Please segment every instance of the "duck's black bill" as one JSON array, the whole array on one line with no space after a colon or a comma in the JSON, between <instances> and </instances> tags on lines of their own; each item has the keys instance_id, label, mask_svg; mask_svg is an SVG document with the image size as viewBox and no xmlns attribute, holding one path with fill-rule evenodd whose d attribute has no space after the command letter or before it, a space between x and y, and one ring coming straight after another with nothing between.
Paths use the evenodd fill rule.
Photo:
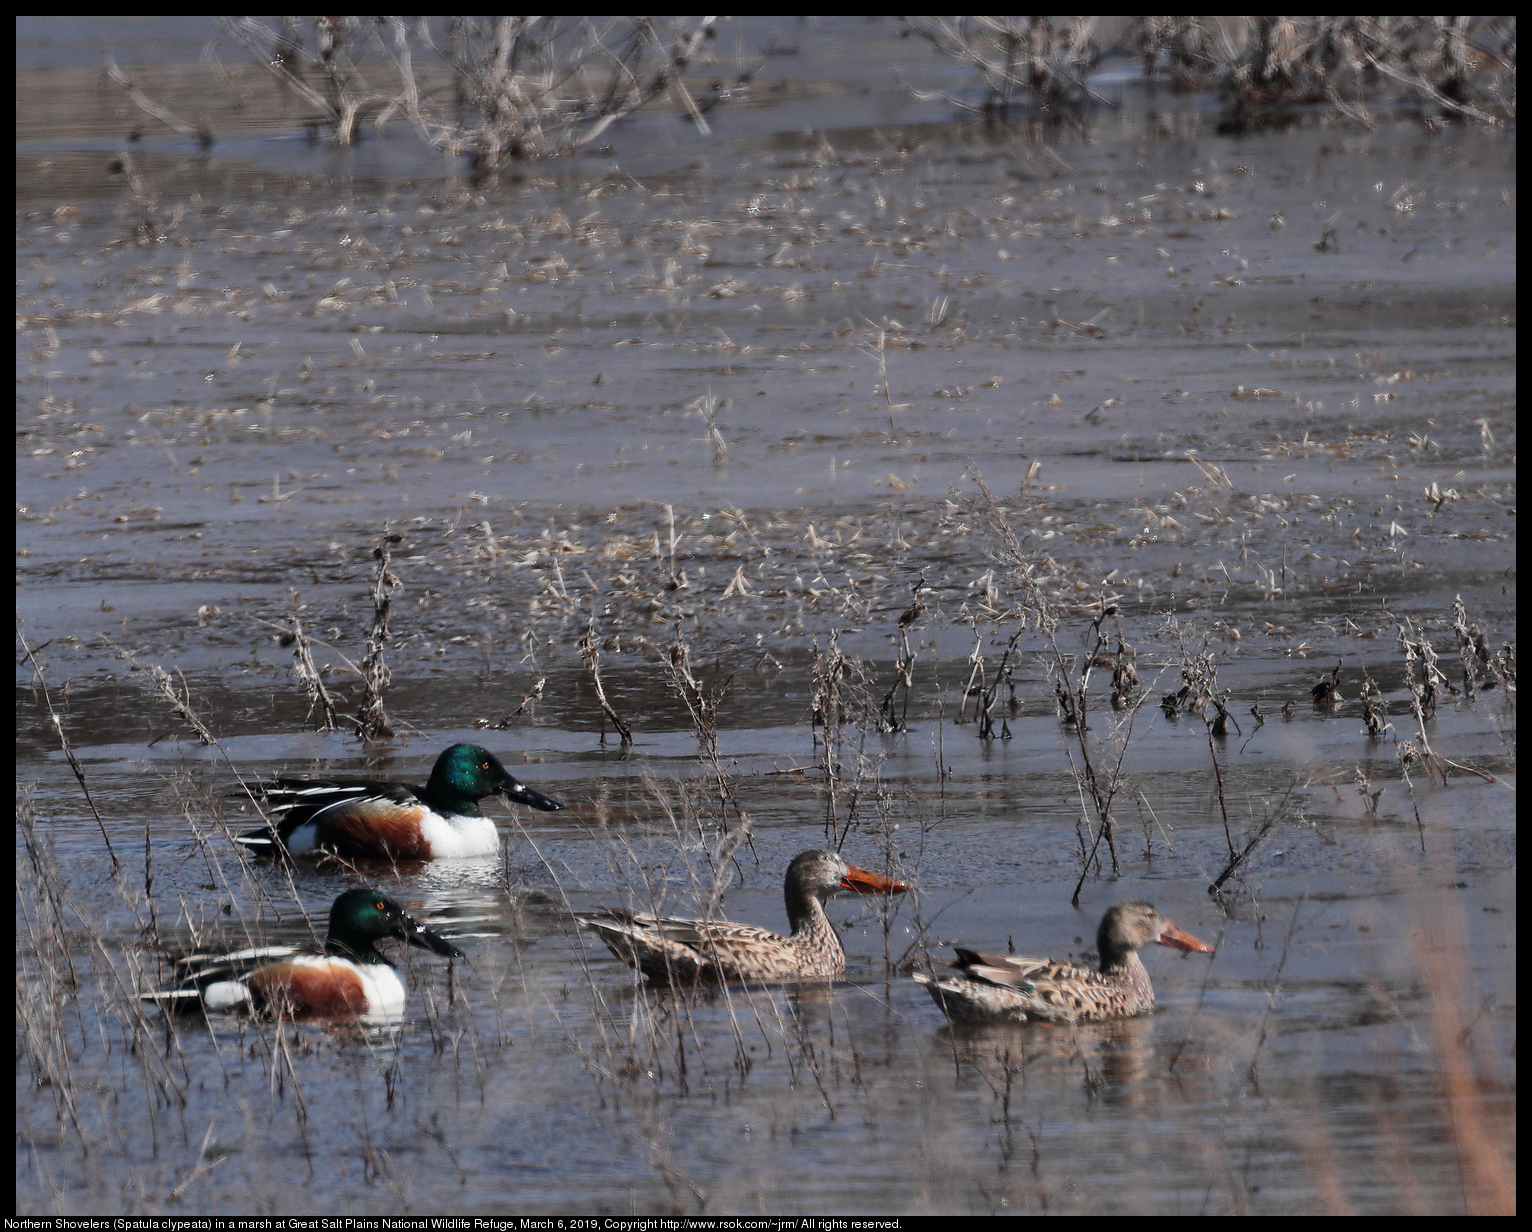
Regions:
<instances>
[{"instance_id":1,"label":"duck's black bill","mask_svg":"<svg viewBox=\"0 0 1532 1232\"><path fill-rule=\"evenodd\" d=\"M410 918L406 916L405 937L409 944L430 950L442 956L458 958L466 957L465 953L442 936L426 928Z\"/></svg>"},{"instance_id":2,"label":"duck's black bill","mask_svg":"<svg viewBox=\"0 0 1532 1232\"><path fill-rule=\"evenodd\" d=\"M543 794L513 779L513 784L503 792L510 801L525 804L541 811L560 811L566 807L562 801Z\"/></svg>"}]
</instances>

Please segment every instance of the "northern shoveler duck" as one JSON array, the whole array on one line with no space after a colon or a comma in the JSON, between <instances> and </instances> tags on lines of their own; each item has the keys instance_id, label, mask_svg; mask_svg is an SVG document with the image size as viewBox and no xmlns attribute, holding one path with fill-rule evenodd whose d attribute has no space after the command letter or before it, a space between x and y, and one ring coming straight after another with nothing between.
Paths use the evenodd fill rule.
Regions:
<instances>
[{"instance_id":1,"label":"northern shoveler duck","mask_svg":"<svg viewBox=\"0 0 1532 1232\"><path fill-rule=\"evenodd\" d=\"M1099 972L1058 960L986 955L954 946L959 961L950 965L960 974L945 976L916 972L914 979L925 986L948 1017L958 1021L1078 1022L1136 1015L1153 1008L1155 992L1137 951L1152 941L1188 952L1213 953L1215 948L1177 928L1145 900L1131 900L1115 904L1105 913L1098 930Z\"/></svg>"},{"instance_id":2,"label":"northern shoveler duck","mask_svg":"<svg viewBox=\"0 0 1532 1232\"><path fill-rule=\"evenodd\" d=\"M791 936L784 937L752 925L724 921L671 918L614 910L575 916L579 924L596 933L616 956L657 982L731 981L774 982L808 979L832 979L845 973L846 959L840 940L824 909L824 899L839 892L898 894L909 888L904 884L850 864L832 851L810 849L793 858L785 876L784 891Z\"/></svg>"},{"instance_id":3,"label":"northern shoveler duck","mask_svg":"<svg viewBox=\"0 0 1532 1232\"><path fill-rule=\"evenodd\" d=\"M258 947L234 952L189 954L176 960L177 982L173 989L143 995L140 1000L157 1003L167 1012L249 1011L262 1014L319 1017L362 1015L396 1017L403 1013L406 992L396 970L374 946L378 940L392 936L450 958L465 957L461 950L405 913L399 905L375 889L357 889L340 895L331 907L328 939L322 952L291 946Z\"/></svg>"},{"instance_id":4,"label":"northern shoveler duck","mask_svg":"<svg viewBox=\"0 0 1532 1232\"><path fill-rule=\"evenodd\" d=\"M460 743L447 748L438 758L425 787L360 779L324 780L284 777L253 788L250 794L269 807L274 819L271 828L240 836L238 841L257 854L274 855L284 851L292 857L324 849L349 858L380 858L400 860L437 860L492 855L499 850L499 833L493 819L480 814L478 801L494 793L543 811L561 811L565 804L530 788L508 773L495 756L479 746Z\"/></svg>"}]
</instances>

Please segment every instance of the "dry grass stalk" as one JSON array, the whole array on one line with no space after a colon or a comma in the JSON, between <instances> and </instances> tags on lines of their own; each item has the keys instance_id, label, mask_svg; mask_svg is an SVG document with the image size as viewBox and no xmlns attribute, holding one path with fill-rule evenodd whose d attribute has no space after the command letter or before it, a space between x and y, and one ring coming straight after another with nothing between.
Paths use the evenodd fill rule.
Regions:
<instances>
[{"instance_id":1,"label":"dry grass stalk","mask_svg":"<svg viewBox=\"0 0 1532 1232\"><path fill-rule=\"evenodd\" d=\"M968 658L970 669L960 700L959 710L954 722L958 725L965 723L967 702L970 697L975 698L975 718L982 704L978 699L982 698L987 687L983 656L981 652L983 644L983 636L978 629L978 621L975 617L972 621L975 639L975 646Z\"/></svg>"},{"instance_id":2,"label":"dry grass stalk","mask_svg":"<svg viewBox=\"0 0 1532 1232\"><path fill-rule=\"evenodd\" d=\"M687 411L695 411L702 417L707 431L708 439L714 450L713 463L715 467L722 467L727 463L728 446L715 420L722 401L710 392L687 405Z\"/></svg>"},{"instance_id":3,"label":"dry grass stalk","mask_svg":"<svg viewBox=\"0 0 1532 1232\"><path fill-rule=\"evenodd\" d=\"M310 647L312 642L305 633L295 610L291 620L291 633L283 637L282 644L292 646L296 674L307 690L310 705L304 719L312 719L317 709L320 716L314 730L324 732L339 730L339 717L336 703L325 686L320 672L314 662Z\"/></svg>"},{"instance_id":4,"label":"dry grass stalk","mask_svg":"<svg viewBox=\"0 0 1532 1232\"><path fill-rule=\"evenodd\" d=\"M622 748L626 749L632 746L633 741L630 727L616 712L607 697L601 680L599 663L600 649L594 618L590 618L587 628L580 636L579 649L581 657L591 674L593 683L604 717L610 721L619 734ZM600 743L605 744L605 726L603 722Z\"/></svg>"},{"instance_id":5,"label":"dry grass stalk","mask_svg":"<svg viewBox=\"0 0 1532 1232\"><path fill-rule=\"evenodd\" d=\"M371 594L374 612L367 640L367 652L362 663L363 693L357 716L358 734L363 741L393 738L394 730L385 713L382 695L392 676L384 658L389 636L388 620L392 604L392 593L401 588L402 582L391 570L391 546L402 542L403 535L385 532L373 553L376 566Z\"/></svg>"},{"instance_id":6,"label":"dry grass stalk","mask_svg":"<svg viewBox=\"0 0 1532 1232\"><path fill-rule=\"evenodd\" d=\"M668 534L667 548L669 561L669 578L666 584L666 589L673 590L689 589L689 582L683 569L678 572L676 564L676 548L685 539L685 535L676 535L673 505L666 503L665 508L667 516Z\"/></svg>"},{"instance_id":7,"label":"dry grass stalk","mask_svg":"<svg viewBox=\"0 0 1532 1232\"><path fill-rule=\"evenodd\" d=\"M1392 728L1392 724L1388 722L1386 701L1377 685L1370 677L1365 675L1361 695L1364 722L1370 738L1375 741L1380 739Z\"/></svg>"},{"instance_id":8,"label":"dry grass stalk","mask_svg":"<svg viewBox=\"0 0 1532 1232\"><path fill-rule=\"evenodd\" d=\"M546 682L546 677L540 677L534 684L530 693L523 696L516 709L492 724L487 720L477 720L474 726L483 726L498 730L504 730L510 727L513 720L528 712L542 697Z\"/></svg>"},{"instance_id":9,"label":"dry grass stalk","mask_svg":"<svg viewBox=\"0 0 1532 1232\"><path fill-rule=\"evenodd\" d=\"M1472 1215L1514 1215L1516 1204L1514 1129L1508 1138L1490 1108L1491 1097L1508 1083L1499 1060L1476 1027L1479 1017L1494 998L1489 996L1472 1019L1464 1020L1476 997L1464 965L1452 957L1469 951L1462 913L1456 902L1446 903L1438 892L1434 911L1421 917L1430 922L1419 941L1420 964L1425 986L1430 989L1433 1056L1437 1064L1449 1114L1451 1145L1459 1164L1465 1213Z\"/></svg>"},{"instance_id":10,"label":"dry grass stalk","mask_svg":"<svg viewBox=\"0 0 1532 1232\"><path fill-rule=\"evenodd\" d=\"M825 833L828 841L838 848L855 824L863 782L872 763L866 752L867 732L881 728L880 710L872 701L866 664L845 655L838 646L839 630L831 630L828 650L822 653L815 647L811 709L811 730L816 731L823 750L821 766L825 776L826 790ZM856 745L847 747L847 727L856 733ZM855 764L848 775L847 753L855 754ZM849 792L842 821L842 797Z\"/></svg>"},{"instance_id":11,"label":"dry grass stalk","mask_svg":"<svg viewBox=\"0 0 1532 1232\"><path fill-rule=\"evenodd\" d=\"M1437 666L1437 657L1427 638L1411 636L1414 623L1407 618L1398 627L1398 642L1404 654L1406 665L1405 683L1411 694L1411 709L1416 721L1416 743L1408 743L1408 751L1412 759L1418 758L1433 778L1439 778L1442 785L1446 786L1447 776L1445 764L1432 749L1426 731L1426 723L1435 718L1438 690L1449 688L1448 682Z\"/></svg>"},{"instance_id":12,"label":"dry grass stalk","mask_svg":"<svg viewBox=\"0 0 1532 1232\"><path fill-rule=\"evenodd\" d=\"M1477 689L1493 688L1497 681L1492 665L1495 661L1484 632L1477 623L1470 624L1462 598L1457 595L1452 606L1452 622L1463 673L1463 686L1465 695L1472 697Z\"/></svg>"},{"instance_id":13,"label":"dry grass stalk","mask_svg":"<svg viewBox=\"0 0 1532 1232\"><path fill-rule=\"evenodd\" d=\"M911 603L900 615L897 626L900 650L897 658L895 680L884 697L879 709L881 729L890 732L906 731L909 698L913 687L913 664L916 656L909 646L908 631L926 610L920 595L926 583L923 575L913 586ZM900 708L895 701L902 687L904 704Z\"/></svg>"},{"instance_id":14,"label":"dry grass stalk","mask_svg":"<svg viewBox=\"0 0 1532 1232\"><path fill-rule=\"evenodd\" d=\"M1248 834L1244 846L1236 852L1231 848L1231 857L1226 865L1208 886L1208 893L1216 898L1221 894L1223 886L1236 871L1243 867L1257 847L1276 827L1286 815L1293 789L1291 785L1284 796Z\"/></svg>"},{"instance_id":15,"label":"dry grass stalk","mask_svg":"<svg viewBox=\"0 0 1532 1232\"><path fill-rule=\"evenodd\" d=\"M992 681L981 689L975 713L979 726L979 739L992 739L995 734L995 712L1002 686L1008 694L1003 712L1000 716L999 738L1007 740L1012 737L1007 718L1020 712L1020 706L1013 677L1013 656L1017 656L1017 647L1025 627L1012 634Z\"/></svg>"},{"instance_id":16,"label":"dry grass stalk","mask_svg":"<svg viewBox=\"0 0 1532 1232\"><path fill-rule=\"evenodd\" d=\"M91 795L84 771L73 751L64 728L63 718L54 707L41 666L33 649L28 642L21 622L18 616L17 627L17 636L22 645L25 659L32 663L34 675L51 723L60 741L61 747L92 812L102 835L112 866L112 875L116 876L120 866L104 822Z\"/></svg>"},{"instance_id":17,"label":"dry grass stalk","mask_svg":"<svg viewBox=\"0 0 1532 1232\"><path fill-rule=\"evenodd\" d=\"M109 637L102 633L99 640L132 665L132 671L145 679L153 693L168 703L174 716L186 722L196 734L200 743L206 746L217 746L218 740L191 707L190 690L183 673L176 669L181 679L181 695L177 694L174 683L167 672L157 664L144 664L131 652L118 645ZM163 734L152 741L151 745L163 738Z\"/></svg>"},{"instance_id":18,"label":"dry grass stalk","mask_svg":"<svg viewBox=\"0 0 1532 1232\"><path fill-rule=\"evenodd\" d=\"M1113 661L1111 702L1114 709L1124 709L1132 703L1139 686L1137 671L1132 659L1134 652L1130 649L1119 630L1117 637L1117 646Z\"/></svg>"},{"instance_id":19,"label":"dry grass stalk","mask_svg":"<svg viewBox=\"0 0 1532 1232\"><path fill-rule=\"evenodd\" d=\"M1297 929L1301 907L1308 900L1305 895L1295 902L1292 916L1285 932L1282 950L1273 978L1268 1000L1256 1038L1256 1042L1247 1071L1250 1084L1259 1094L1259 1058L1267 1037L1272 1015L1282 991L1283 973L1290 955L1294 936Z\"/></svg>"},{"instance_id":20,"label":"dry grass stalk","mask_svg":"<svg viewBox=\"0 0 1532 1232\"><path fill-rule=\"evenodd\" d=\"M683 636L678 621L668 659L672 686L687 708L699 742L703 762L711 770L719 808L717 828L722 836L719 854L719 862L732 861L741 845L752 845L753 820L738 797L734 776L725 768L718 752L718 708L727 693L732 677L712 689L705 689L693 674L690 664L690 650ZM709 911L714 909L723 892L720 882L709 900Z\"/></svg>"}]
</instances>

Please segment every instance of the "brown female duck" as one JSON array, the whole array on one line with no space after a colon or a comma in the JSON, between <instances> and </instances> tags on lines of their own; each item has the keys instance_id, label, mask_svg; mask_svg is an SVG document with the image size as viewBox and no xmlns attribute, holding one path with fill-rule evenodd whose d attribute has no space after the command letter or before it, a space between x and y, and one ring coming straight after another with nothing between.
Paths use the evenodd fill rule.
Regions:
<instances>
[{"instance_id":1,"label":"brown female duck","mask_svg":"<svg viewBox=\"0 0 1532 1232\"><path fill-rule=\"evenodd\" d=\"M832 851L812 850L798 854L787 868L784 891L791 936L784 937L752 925L724 921L671 918L613 910L575 916L578 923L596 933L616 956L657 982L733 981L766 982L836 978L845 972L846 960L838 935L825 913L823 900L839 892L895 894L905 892L907 885L850 864Z\"/></svg>"},{"instance_id":2,"label":"brown female duck","mask_svg":"<svg viewBox=\"0 0 1532 1232\"><path fill-rule=\"evenodd\" d=\"M959 1021L1080 1022L1136 1015L1153 1008L1155 992L1137 951L1152 942L1189 952L1212 953L1215 948L1177 928L1145 900L1131 900L1115 904L1105 913L1098 930L1099 972L1053 959L993 956L955 947L959 961L950 965L960 974L944 976L917 972L913 979L926 986L947 1017Z\"/></svg>"}]
</instances>

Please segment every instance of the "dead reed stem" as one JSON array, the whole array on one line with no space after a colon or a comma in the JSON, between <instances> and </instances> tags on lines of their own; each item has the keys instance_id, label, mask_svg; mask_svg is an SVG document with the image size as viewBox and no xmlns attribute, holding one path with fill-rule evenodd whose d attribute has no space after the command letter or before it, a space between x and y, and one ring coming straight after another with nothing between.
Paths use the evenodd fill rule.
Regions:
<instances>
[{"instance_id":1,"label":"dead reed stem","mask_svg":"<svg viewBox=\"0 0 1532 1232\"><path fill-rule=\"evenodd\" d=\"M1258 1062L1269 1030L1271 1017L1282 991L1282 978L1291 950L1292 941L1296 931L1301 908L1308 901L1306 894L1295 902L1293 912L1284 936L1283 947L1268 996L1268 1000L1257 1034L1256 1042L1247 1071L1250 1084L1259 1092Z\"/></svg>"},{"instance_id":2,"label":"dead reed stem","mask_svg":"<svg viewBox=\"0 0 1532 1232\"><path fill-rule=\"evenodd\" d=\"M718 708L726 694L733 677L710 689L703 689L690 668L690 652L677 621L668 661L672 686L687 708L699 741L701 759L711 771L719 803L719 829L726 837L719 857L721 862L731 861L741 845L749 845L754 854L752 834L753 820L738 798L733 776L725 769L718 752ZM719 885L710 900L709 910L714 909L723 891Z\"/></svg>"},{"instance_id":3,"label":"dead reed stem","mask_svg":"<svg viewBox=\"0 0 1532 1232\"><path fill-rule=\"evenodd\" d=\"M895 680L884 697L879 709L882 729L891 732L907 731L907 717L909 700L913 687L913 664L916 656L909 646L908 631L926 610L920 595L926 582L923 575L912 587L912 598L908 607L902 612L897 625L899 644ZM904 702L897 715L895 701L902 686Z\"/></svg>"},{"instance_id":4,"label":"dead reed stem","mask_svg":"<svg viewBox=\"0 0 1532 1232\"><path fill-rule=\"evenodd\" d=\"M313 659L308 638L295 611L291 618L291 639L296 674L308 690L309 706L305 719L311 718L317 709L320 715L316 730L326 732L339 730L338 706L325 686L322 676Z\"/></svg>"},{"instance_id":5,"label":"dead reed stem","mask_svg":"<svg viewBox=\"0 0 1532 1232\"><path fill-rule=\"evenodd\" d=\"M42 692L49 719L60 741L63 752L95 818L112 864L112 877L116 876L120 866L102 818L91 795L83 769L74 753L64 729L63 718L54 708L42 668L26 638L24 628L18 616L17 625L17 636L23 648L25 658L31 662L37 683Z\"/></svg>"},{"instance_id":6,"label":"dead reed stem","mask_svg":"<svg viewBox=\"0 0 1532 1232\"><path fill-rule=\"evenodd\" d=\"M600 646L593 617L588 620L587 629L580 635L579 648L581 657L591 674L593 684L604 716L608 719L619 734L622 748L626 750L632 746L633 740L630 727L618 715L608 699L600 677ZM600 742L605 743L605 727L603 723Z\"/></svg>"},{"instance_id":7,"label":"dead reed stem","mask_svg":"<svg viewBox=\"0 0 1532 1232\"><path fill-rule=\"evenodd\" d=\"M391 570L391 546L402 542L403 536L386 530L372 553L376 566L371 593L373 617L367 640L367 652L362 663L363 692L357 718L358 734L363 741L393 738L394 730L385 713L382 694L392 677L384 657L389 637L388 623L393 592L402 587L402 582Z\"/></svg>"}]
</instances>

